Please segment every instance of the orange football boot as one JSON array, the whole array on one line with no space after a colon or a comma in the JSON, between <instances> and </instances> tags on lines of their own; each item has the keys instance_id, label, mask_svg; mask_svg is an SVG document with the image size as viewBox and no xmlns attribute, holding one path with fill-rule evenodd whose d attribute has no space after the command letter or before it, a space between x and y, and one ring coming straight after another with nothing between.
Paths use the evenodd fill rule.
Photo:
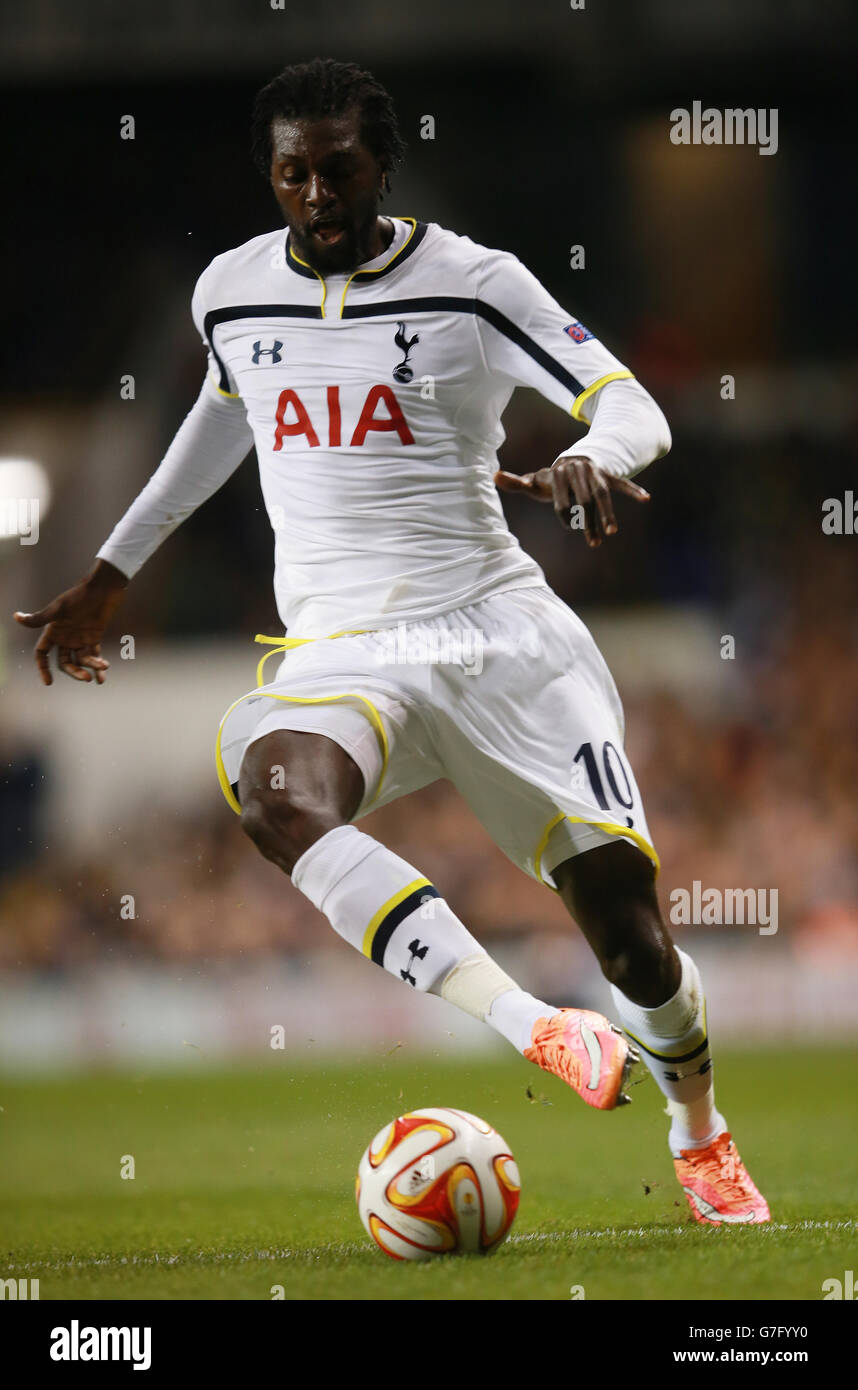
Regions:
<instances>
[{"instance_id":1,"label":"orange football boot","mask_svg":"<svg viewBox=\"0 0 858 1390\"><path fill-rule=\"evenodd\" d=\"M753 1182L741 1160L730 1133L725 1131L719 1135L705 1148L697 1150L682 1150L679 1157L674 1159L677 1177L686 1195L695 1220L703 1224L763 1224L771 1219L769 1207Z\"/></svg>"},{"instance_id":2,"label":"orange football boot","mask_svg":"<svg viewBox=\"0 0 858 1390\"><path fill-rule=\"evenodd\" d=\"M641 1058L607 1017L592 1011L564 1008L550 1018L542 1017L533 1025L531 1046L525 1050L524 1056L545 1070L558 1076L574 1089L587 1104L602 1110L610 1110L632 1099L622 1091L632 1067Z\"/></svg>"}]
</instances>

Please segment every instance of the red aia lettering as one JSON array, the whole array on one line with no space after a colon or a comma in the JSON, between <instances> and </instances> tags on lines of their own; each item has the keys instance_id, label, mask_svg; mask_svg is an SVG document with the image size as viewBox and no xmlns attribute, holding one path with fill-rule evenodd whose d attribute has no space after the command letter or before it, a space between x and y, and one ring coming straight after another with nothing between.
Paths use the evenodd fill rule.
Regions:
<instances>
[{"instance_id":1,"label":"red aia lettering","mask_svg":"<svg viewBox=\"0 0 858 1390\"><path fill-rule=\"evenodd\" d=\"M339 386L327 386L327 399L329 422L329 447L339 447L341 443L341 419L339 393Z\"/></svg>"},{"instance_id":2,"label":"red aia lettering","mask_svg":"<svg viewBox=\"0 0 858 1390\"><path fill-rule=\"evenodd\" d=\"M350 443L354 447L363 445L368 431L397 432L403 445L414 444L414 439L406 422L396 397L391 388L385 385L376 385L370 389ZM386 417L375 417L375 406L382 401L390 414Z\"/></svg>"},{"instance_id":3,"label":"red aia lettering","mask_svg":"<svg viewBox=\"0 0 858 1390\"><path fill-rule=\"evenodd\" d=\"M308 414L298 394L290 388L280 392L276 415L276 425L274 451L282 450L282 444L284 436L295 436L303 434L307 437L309 447L319 447L319 440ZM285 420L286 409L291 405L295 412L295 420L287 424Z\"/></svg>"},{"instance_id":4,"label":"red aia lettering","mask_svg":"<svg viewBox=\"0 0 858 1390\"><path fill-rule=\"evenodd\" d=\"M374 385L369 391L350 442L351 447L363 446L369 431L396 432L404 445L414 444L414 439L395 394L388 385ZM281 451L285 437L305 435L308 447L320 447L320 441L306 408L296 390L289 388L280 393L277 406L274 451ZM327 386L326 391L328 418L328 447L339 447L342 443L339 386ZM381 405L388 413L376 415L376 408ZM290 407L295 416L287 422L286 415Z\"/></svg>"}]
</instances>

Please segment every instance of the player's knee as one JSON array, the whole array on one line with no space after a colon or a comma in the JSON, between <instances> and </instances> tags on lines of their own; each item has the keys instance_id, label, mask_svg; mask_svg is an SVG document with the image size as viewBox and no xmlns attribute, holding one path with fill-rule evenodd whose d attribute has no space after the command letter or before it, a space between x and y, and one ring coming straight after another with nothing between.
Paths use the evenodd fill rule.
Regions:
<instances>
[{"instance_id":1,"label":"player's knee","mask_svg":"<svg viewBox=\"0 0 858 1390\"><path fill-rule=\"evenodd\" d=\"M246 796L241 811L241 827L263 855L291 875L296 862L307 849L330 830L344 823L342 816L332 807L326 806L310 795L303 795L300 790L278 789L253 790Z\"/></svg>"},{"instance_id":2,"label":"player's knee","mask_svg":"<svg viewBox=\"0 0 858 1390\"><path fill-rule=\"evenodd\" d=\"M626 996L644 1007L657 1007L673 995L679 984L678 960L672 943L660 933L642 932L618 949L606 951L599 960L605 978Z\"/></svg>"}]
</instances>

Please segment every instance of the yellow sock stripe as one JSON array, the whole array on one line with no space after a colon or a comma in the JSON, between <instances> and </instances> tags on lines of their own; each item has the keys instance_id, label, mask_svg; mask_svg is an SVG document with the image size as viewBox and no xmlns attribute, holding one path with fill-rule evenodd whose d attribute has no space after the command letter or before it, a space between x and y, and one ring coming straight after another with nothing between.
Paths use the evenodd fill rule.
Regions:
<instances>
[{"instance_id":1,"label":"yellow sock stripe","mask_svg":"<svg viewBox=\"0 0 858 1390\"><path fill-rule=\"evenodd\" d=\"M649 1055L665 1061L675 1061L685 1057L687 1053L678 1050L673 1053L666 1053L658 1052L644 1043L624 1025L623 1031ZM703 1035L697 1050L701 1052L708 1043L708 1032L706 1012L706 1002L704 997L702 1009L703 1018L702 1023Z\"/></svg>"},{"instance_id":2,"label":"yellow sock stripe","mask_svg":"<svg viewBox=\"0 0 858 1390\"><path fill-rule=\"evenodd\" d=\"M581 407L588 399L604 386L613 381L623 379L635 379L633 373L626 369L610 372L599 379L583 391L575 400L571 408L571 415L577 420L590 424L590 420L581 413Z\"/></svg>"},{"instance_id":3,"label":"yellow sock stripe","mask_svg":"<svg viewBox=\"0 0 858 1390\"><path fill-rule=\"evenodd\" d=\"M413 881L390 898L375 914L366 928L362 943L362 953L370 959L373 939L389 913L408 897L419 889L432 886L428 879L422 877Z\"/></svg>"},{"instance_id":4,"label":"yellow sock stripe","mask_svg":"<svg viewBox=\"0 0 858 1390\"><path fill-rule=\"evenodd\" d=\"M541 862L551 833L558 824L565 820L575 823L587 824L613 835L631 838L654 864L656 875L660 873L660 861L656 850L638 832L631 828L606 822L600 822L560 812L547 824L538 843L534 858L534 863L537 877L540 882L549 887L542 875Z\"/></svg>"},{"instance_id":5,"label":"yellow sock stripe","mask_svg":"<svg viewBox=\"0 0 858 1390\"><path fill-rule=\"evenodd\" d=\"M341 702L347 700L358 700L365 708L365 712L376 734L382 757L382 767L377 786L369 805L378 798L385 778L389 759L389 744L384 726L376 706L366 697L356 693L349 693L333 696L303 698L253 690L232 703L221 720L216 737L216 764L219 783L228 804L236 814L241 814L241 807L234 795L223 764L221 749L222 732L227 718L243 700L259 695L301 705L315 705Z\"/></svg>"}]
</instances>

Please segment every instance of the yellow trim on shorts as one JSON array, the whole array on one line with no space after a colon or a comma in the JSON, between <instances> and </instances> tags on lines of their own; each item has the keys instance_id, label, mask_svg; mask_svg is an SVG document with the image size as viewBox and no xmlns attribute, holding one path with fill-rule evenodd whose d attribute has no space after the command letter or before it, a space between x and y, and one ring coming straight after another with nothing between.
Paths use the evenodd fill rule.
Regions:
<instances>
[{"instance_id":1,"label":"yellow trim on shorts","mask_svg":"<svg viewBox=\"0 0 858 1390\"><path fill-rule=\"evenodd\" d=\"M613 381L623 379L635 379L633 373L626 369L606 374L584 390L581 394L577 396L571 408L571 413L574 419L582 421L588 425L592 422L581 413L581 407L586 400L607 384Z\"/></svg>"},{"instance_id":2,"label":"yellow trim on shorts","mask_svg":"<svg viewBox=\"0 0 858 1390\"><path fill-rule=\"evenodd\" d=\"M266 660L278 651L283 653L315 641L330 640L352 635L362 635L372 630L351 630L321 638L307 639L269 636L261 634L255 634L254 641L258 643L268 645L272 648L260 660L257 667L257 686L263 685L262 674Z\"/></svg>"},{"instance_id":3,"label":"yellow trim on shorts","mask_svg":"<svg viewBox=\"0 0 858 1390\"><path fill-rule=\"evenodd\" d=\"M382 767L376 790L369 804L375 801L380 793L389 762L389 742L379 711L373 702L363 695L349 692L343 694L318 697L294 697L256 689L240 697L230 705L220 722L216 738L215 758L219 784L229 806L237 814L241 815L241 807L233 792L224 767L221 750L222 732L228 716L243 700L259 695L301 705L337 703L346 700L357 700L364 706L367 717L376 734L382 758ZM256 634L254 640L272 647L260 660L257 667L257 687L262 686L262 672L266 660L277 652L284 652L318 640L330 640L351 635L357 635L370 630L356 630L335 634L327 638L306 639L278 637Z\"/></svg>"},{"instance_id":4,"label":"yellow trim on shorts","mask_svg":"<svg viewBox=\"0 0 858 1390\"><path fill-rule=\"evenodd\" d=\"M433 886L427 878L420 877L409 884L394 895L375 913L367 927L362 940L362 953L371 959L372 943L377 931L389 913L408 897L421 888Z\"/></svg>"},{"instance_id":5,"label":"yellow trim on shorts","mask_svg":"<svg viewBox=\"0 0 858 1390\"><path fill-rule=\"evenodd\" d=\"M318 705L353 700L359 701L366 707L365 711L377 737L382 757L382 767L377 787L369 804L375 801L380 793L389 762L389 745L386 732L377 707L367 697L354 693L309 698L295 697L254 690L235 700L222 717L216 739L216 764L219 783L228 804L236 814L241 814L241 806L234 795L223 764L221 749L221 736L226 719L243 700L256 696L263 696L301 705Z\"/></svg>"},{"instance_id":6,"label":"yellow trim on shorts","mask_svg":"<svg viewBox=\"0 0 858 1390\"><path fill-rule=\"evenodd\" d=\"M538 843L534 858L534 865L538 881L547 887L551 887L542 876L541 863L551 833L556 826L565 820L575 823L587 824L611 834L632 839L651 861L655 867L656 877L660 872L660 859L654 848L634 829L612 823L600 822L560 812L547 824ZM554 887L552 891L559 891Z\"/></svg>"}]
</instances>

